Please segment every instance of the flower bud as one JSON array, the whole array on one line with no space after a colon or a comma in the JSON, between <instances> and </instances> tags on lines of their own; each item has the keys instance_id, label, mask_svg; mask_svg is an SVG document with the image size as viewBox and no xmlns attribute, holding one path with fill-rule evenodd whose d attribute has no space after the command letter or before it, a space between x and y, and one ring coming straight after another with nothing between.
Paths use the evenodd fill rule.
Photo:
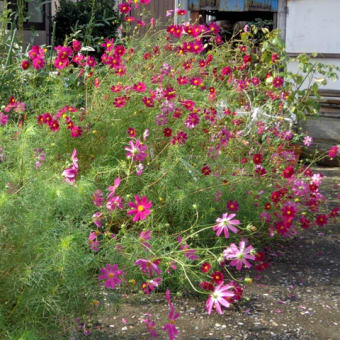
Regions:
<instances>
[{"instance_id":1,"label":"flower bud","mask_svg":"<svg viewBox=\"0 0 340 340\"><path fill-rule=\"evenodd\" d=\"M245 277L247 278L244 278L244 283L247 284L252 284L253 283L253 279L249 277Z\"/></svg>"}]
</instances>

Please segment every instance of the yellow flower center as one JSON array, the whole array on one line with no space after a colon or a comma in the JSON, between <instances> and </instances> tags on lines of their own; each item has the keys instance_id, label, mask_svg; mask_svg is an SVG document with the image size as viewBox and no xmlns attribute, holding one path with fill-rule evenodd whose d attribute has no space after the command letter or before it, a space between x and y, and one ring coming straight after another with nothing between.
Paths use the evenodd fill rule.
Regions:
<instances>
[{"instance_id":1,"label":"yellow flower center","mask_svg":"<svg viewBox=\"0 0 340 340\"><path fill-rule=\"evenodd\" d=\"M143 205L139 205L137 209L139 212L143 212L145 209Z\"/></svg>"},{"instance_id":2,"label":"yellow flower center","mask_svg":"<svg viewBox=\"0 0 340 340\"><path fill-rule=\"evenodd\" d=\"M110 272L108 275L109 278L112 278L116 275L114 273Z\"/></svg>"}]
</instances>

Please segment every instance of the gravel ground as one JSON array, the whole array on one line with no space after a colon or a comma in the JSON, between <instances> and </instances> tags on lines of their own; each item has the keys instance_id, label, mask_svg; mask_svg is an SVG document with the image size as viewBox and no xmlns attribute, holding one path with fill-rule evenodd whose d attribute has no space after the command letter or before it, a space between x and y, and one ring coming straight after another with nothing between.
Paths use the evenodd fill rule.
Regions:
<instances>
[{"instance_id":1,"label":"gravel ground","mask_svg":"<svg viewBox=\"0 0 340 340\"><path fill-rule=\"evenodd\" d=\"M245 295L248 299L237 308L225 311L223 315L212 314L208 316L204 309L204 301L191 298L173 298L176 310L182 313L176 322L179 332L178 339L199 339L203 340L234 339L260 340L265 339L289 340L300 339L315 339L319 340L328 339L340 340L340 229L336 224L329 227L309 230L294 240L280 244L275 247L275 253L285 255L274 257L269 269L259 275L254 273L256 278L253 284L247 287ZM103 327L100 334L90 336L89 339L146 339L148 335L145 325L142 321L147 313L152 314L152 320L156 320L156 329L159 334L159 339L168 339L165 333L160 326L166 324L169 310L165 303L163 295L154 295L150 300L142 296L127 296L117 311L112 304L107 303L105 313L101 318ZM330 207L336 206L337 196L340 190L335 184L340 184L340 168L324 168L319 170L327 177L324 181L323 190L330 197L328 203Z\"/></svg>"}]
</instances>

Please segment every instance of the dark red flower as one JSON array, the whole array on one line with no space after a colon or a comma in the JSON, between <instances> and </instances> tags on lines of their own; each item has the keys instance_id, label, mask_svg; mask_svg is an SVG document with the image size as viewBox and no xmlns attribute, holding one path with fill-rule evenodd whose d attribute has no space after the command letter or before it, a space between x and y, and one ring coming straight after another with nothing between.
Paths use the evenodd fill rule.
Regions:
<instances>
[{"instance_id":1,"label":"dark red flower","mask_svg":"<svg viewBox=\"0 0 340 340\"><path fill-rule=\"evenodd\" d=\"M211 265L208 263L206 262L202 264L201 267L201 271L205 273L206 273L211 269Z\"/></svg>"},{"instance_id":2,"label":"dark red flower","mask_svg":"<svg viewBox=\"0 0 340 340\"><path fill-rule=\"evenodd\" d=\"M224 277L222 273L223 272L217 272L219 271L215 272L211 275L212 280L217 284L223 283L224 281Z\"/></svg>"},{"instance_id":3,"label":"dark red flower","mask_svg":"<svg viewBox=\"0 0 340 340\"><path fill-rule=\"evenodd\" d=\"M256 154L253 156L253 160L254 164L258 165L261 164L262 164L263 160L263 158L261 154Z\"/></svg>"},{"instance_id":4,"label":"dark red flower","mask_svg":"<svg viewBox=\"0 0 340 340\"><path fill-rule=\"evenodd\" d=\"M320 214L316 216L316 220L315 221L318 226L323 226L327 224L328 219L326 215L324 214Z\"/></svg>"},{"instance_id":5,"label":"dark red flower","mask_svg":"<svg viewBox=\"0 0 340 340\"><path fill-rule=\"evenodd\" d=\"M229 200L226 205L226 208L231 212L237 212L239 209L239 203L237 201Z\"/></svg>"},{"instance_id":6,"label":"dark red flower","mask_svg":"<svg viewBox=\"0 0 340 340\"><path fill-rule=\"evenodd\" d=\"M210 167L207 165L205 165L201 170L202 174L206 176L210 175L211 171Z\"/></svg>"},{"instance_id":7,"label":"dark red flower","mask_svg":"<svg viewBox=\"0 0 340 340\"><path fill-rule=\"evenodd\" d=\"M266 270L269 266L269 263L263 262L261 264L260 262L257 266L256 264L256 270L258 271L262 271Z\"/></svg>"},{"instance_id":8,"label":"dark red flower","mask_svg":"<svg viewBox=\"0 0 340 340\"><path fill-rule=\"evenodd\" d=\"M172 133L172 130L169 128L165 128L163 131L164 136L167 137L171 137Z\"/></svg>"},{"instance_id":9,"label":"dark red flower","mask_svg":"<svg viewBox=\"0 0 340 340\"><path fill-rule=\"evenodd\" d=\"M285 178L291 178L294 174L294 168L291 166L286 167L283 171L282 174L282 176Z\"/></svg>"},{"instance_id":10,"label":"dark red flower","mask_svg":"<svg viewBox=\"0 0 340 340\"><path fill-rule=\"evenodd\" d=\"M212 283L210 282L204 281L200 283L200 287L204 290L213 291L214 289L214 287Z\"/></svg>"}]
</instances>

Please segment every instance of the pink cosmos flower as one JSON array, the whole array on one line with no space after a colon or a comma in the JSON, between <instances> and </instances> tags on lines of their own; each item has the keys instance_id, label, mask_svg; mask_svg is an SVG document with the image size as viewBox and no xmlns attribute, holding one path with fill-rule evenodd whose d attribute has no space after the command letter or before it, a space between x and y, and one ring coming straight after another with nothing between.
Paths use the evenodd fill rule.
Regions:
<instances>
[{"instance_id":1,"label":"pink cosmos flower","mask_svg":"<svg viewBox=\"0 0 340 340\"><path fill-rule=\"evenodd\" d=\"M193 77L190 81L191 85L196 86L200 86L202 83L202 79L199 77Z\"/></svg>"},{"instance_id":2,"label":"pink cosmos flower","mask_svg":"<svg viewBox=\"0 0 340 340\"><path fill-rule=\"evenodd\" d=\"M229 234L228 229L235 233L238 233L238 229L235 226L240 224L240 221L235 219L234 221L233 218L237 215L235 214L230 214L228 217L228 213L226 213L222 215L222 218L217 218L216 222L219 223L214 226L213 225L213 230L216 231L216 236L220 236L222 232L223 231L226 238L229 238Z\"/></svg>"},{"instance_id":3,"label":"pink cosmos flower","mask_svg":"<svg viewBox=\"0 0 340 340\"><path fill-rule=\"evenodd\" d=\"M33 45L31 49L28 54L30 59L32 60L39 57L43 59L45 54L45 51L37 45Z\"/></svg>"},{"instance_id":4,"label":"pink cosmos flower","mask_svg":"<svg viewBox=\"0 0 340 340\"><path fill-rule=\"evenodd\" d=\"M282 87L283 83L284 83L284 79L281 77L275 77L273 80L273 85L275 88L279 88Z\"/></svg>"},{"instance_id":5,"label":"pink cosmos flower","mask_svg":"<svg viewBox=\"0 0 340 340\"><path fill-rule=\"evenodd\" d=\"M146 324L146 326L149 332L150 337L158 337L158 333L154 330L156 323L155 325L155 321L151 321L150 319L146 319L142 321Z\"/></svg>"},{"instance_id":6,"label":"pink cosmos flower","mask_svg":"<svg viewBox=\"0 0 340 340\"><path fill-rule=\"evenodd\" d=\"M78 166L78 162L77 153L76 149L74 149L71 157L72 161L72 165L68 168L64 170L62 174L65 178L65 179L68 183L73 184L75 183L75 180L79 170Z\"/></svg>"},{"instance_id":7,"label":"pink cosmos flower","mask_svg":"<svg viewBox=\"0 0 340 340\"><path fill-rule=\"evenodd\" d=\"M86 59L86 64L90 67L95 67L97 64L95 57L89 56Z\"/></svg>"},{"instance_id":8,"label":"pink cosmos flower","mask_svg":"<svg viewBox=\"0 0 340 340\"><path fill-rule=\"evenodd\" d=\"M292 189L293 193L297 196L305 196L308 192L308 185L302 180L297 180L295 179L293 183L293 185Z\"/></svg>"},{"instance_id":9,"label":"pink cosmos flower","mask_svg":"<svg viewBox=\"0 0 340 340\"><path fill-rule=\"evenodd\" d=\"M122 202L122 198L119 196L111 196L109 200L107 201L106 208L109 210L113 211L117 209L117 208L122 209L124 208Z\"/></svg>"},{"instance_id":10,"label":"pink cosmos flower","mask_svg":"<svg viewBox=\"0 0 340 340\"><path fill-rule=\"evenodd\" d=\"M186 245L180 245L180 248L183 252L185 256L186 257L191 260L197 260L198 258L198 256L196 254L196 250L194 249L189 249L189 245L185 244Z\"/></svg>"},{"instance_id":11,"label":"pink cosmos flower","mask_svg":"<svg viewBox=\"0 0 340 340\"><path fill-rule=\"evenodd\" d=\"M103 274L98 276L99 281L100 280L105 280L105 287L108 288L115 289L116 285L120 285L122 281L119 277L124 273L120 270L118 270L118 268L117 264L112 265L108 264L107 263L106 267L102 267L100 270Z\"/></svg>"},{"instance_id":12,"label":"pink cosmos flower","mask_svg":"<svg viewBox=\"0 0 340 340\"><path fill-rule=\"evenodd\" d=\"M42 163L45 161L46 155L46 154L43 149L37 148L35 150L34 148L34 153L37 160L35 164L35 168L37 169L41 167Z\"/></svg>"},{"instance_id":13,"label":"pink cosmos flower","mask_svg":"<svg viewBox=\"0 0 340 340\"><path fill-rule=\"evenodd\" d=\"M136 22L138 26L143 27L147 26L146 25L145 21L143 20L137 20Z\"/></svg>"},{"instance_id":14,"label":"pink cosmos flower","mask_svg":"<svg viewBox=\"0 0 340 340\"><path fill-rule=\"evenodd\" d=\"M139 163L136 167L136 175L138 176L142 175L144 171L144 167L142 163Z\"/></svg>"},{"instance_id":15,"label":"pink cosmos flower","mask_svg":"<svg viewBox=\"0 0 340 340\"><path fill-rule=\"evenodd\" d=\"M297 212L297 205L295 203L291 202L286 202L288 203L285 203L282 209L282 215L283 215L285 219L290 218L294 218L296 216Z\"/></svg>"},{"instance_id":16,"label":"pink cosmos flower","mask_svg":"<svg viewBox=\"0 0 340 340\"><path fill-rule=\"evenodd\" d=\"M72 59L72 61L78 65L84 65L84 62L85 56L81 54L76 54Z\"/></svg>"},{"instance_id":17,"label":"pink cosmos flower","mask_svg":"<svg viewBox=\"0 0 340 340\"><path fill-rule=\"evenodd\" d=\"M119 6L119 11L124 14L126 14L131 11L131 6L129 4L125 3L121 3Z\"/></svg>"},{"instance_id":18,"label":"pink cosmos flower","mask_svg":"<svg viewBox=\"0 0 340 340\"><path fill-rule=\"evenodd\" d=\"M124 107L126 105L127 101L126 97L124 95L123 97L119 97L115 98L114 102L113 103L115 107L120 108Z\"/></svg>"},{"instance_id":19,"label":"pink cosmos flower","mask_svg":"<svg viewBox=\"0 0 340 340\"><path fill-rule=\"evenodd\" d=\"M147 146L144 144L138 139L135 142L135 143L132 141L129 142L129 146L126 146L125 149L127 151L126 156L129 160L131 157L133 161L136 161L143 162L147 156L146 150L147 152Z\"/></svg>"},{"instance_id":20,"label":"pink cosmos flower","mask_svg":"<svg viewBox=\"0 0 340 340\"><path fill-rule=\"evenodd\" d=\"M119 177L114 180L114 185L107 188L109 192L108 196L107 194L107 199L110 199L113 195L114 197L115 191L119 186L121 181L120 177Z\"/></svg>"},{"instance_id":21,"label":"pink cosmos flower","mask_svg":"<svg viewBox=\"0 0 340 340\"><path fill-rule=\"evenodd\" d=\"M94 205L98 207L102 206L104 200L103 196L103 192L100 190L96 190L92 196L93 202Z\"/></svg>"},{"instance_id":22,"label":"pink cosmos flower","mask_svg":"<svg viewBox=\"0 0 340 340\"><path fill-rule=\"evenodd\" d=\"M0 112L0 125L4 126L5 125L9 122L8 121L9 116L4 114L2 113L4 112Z\"/></svg>"},{"instance_id":23,"label":"pink cosmos flower","mask_svg":"<svg viewBox=\"0 0 340 340\"><path fill-rule=\"evenodd\" d=\"M251 80L251 81L254 86L258 86L260 83L260 79L257 77L253 77Z\"/></svg>"},{"instance_id":24,"label":"pink cosmos flower","mask_svg":"<svg viewBox=\"0 0 340 340\"><path fill-rule=\"evenodd\" d=\"M184 76L181 76L177 78L177 80L178 84L183 85L185 85L189 83L189 79L188 78Z\"/></svg>"},{"instance_id":25,"label":"pink cosmos flower","mask_svg":"<svg viewBox=\"0 0 340 340\"><path fill-rule=\"evenodd\" d=\"M34 69L39 70L43 68L44 68L45 64L45 60L39 57L38 57L34 59L33 60L32 62Z\"/></svg>"},{"instance_id":26,"label":"pink cosmos flower","mask_svg":"<svg viewBox=\"0 0 340 340\"><path fill-rule=\"evenodd\" d=\"M304 145L309 147L310 146L311 146L313 142L313 138L309 136L305 136L303 141Z\"/></svg>"},{"instance_id":27,"label":"pink cosmos flower","mask_svg":"<svg viewBox=\"0 0 340 340\"><path fill-rule=\"evenodd\" d=\"M198 115L196 113L193 113L189 114L189 115L187 119L186 118L185 124L187 128L192 129L198 124L199 124L200 119Z\"/></svg>"},{"instance_id":28,"label":"pink cosmos flower","mask_svg":"<svg viewBox=\"0 0 340 340\"><path fill-rule=\"evenodd\" d=\"M328 154L331 159L335 158L337 155L339 150L338 146L332 146L329 151Z\"/></svg>"},{"instance_id":29,"label":"pink cosmos flower","mask_svg":"<svg viewBox=\"0 0 340 340\"><path fill-rule=\"evenodd\" d=\"M76 138L82 135L82 128L79 126L73 126L71 130L71 136L74 138Z\"/></svg>"},{"instance_id":30,"label":"pink cosmos flower","mask_svg":"<svg viewBox=\"0 0 340 340\"><path fill-rule=\"evenodd\" d=\"M155 290L162 282L162 278L155 278L148 281L142 283L141 287L145 294L149 295L152 292L150 291L155 291Z\"/></svg>"},{"instance_id":31,"label":"pink cosmos flower","mask_svg":"<svg viewBox=\"0 0 340 340\"><path fill-rule=\"evenodd\" d=\"M57 55L59 60L60 59L64 60L64 59L68 60L68 57L72 55L73 53L73 49L67 46L58 46L54 48L58 53Z\"/></svg>"},{"instance_id":32,"label":"pink cosmos flower","mask_svg":"<svg viewBox=\"0 0 340 340\"><path fill-rule=\"evenodd\" d=\"M153 275L153 272L155 272L155 275L160 276L161 274L161 270L158 265L158 261L153 261L142 259L138 259L135 263L136 265L140 267L141 271L146 274L150 274L149 275L151 279Z\"/></svg>"},{"instance_id":33,"label":"pink cosmos flower","mask_svg":"<svg viewBox=\"0 0 340 340\"><path fill-rule=\"evenodd\" d=\"M92 219L94 224L99 228L102 226L102 212L95 212L97 213L93 214Z\"/></svg>"},{"instance_id":34,"label":"pink cosmos flower","mask_svg":"<svg viewBox=\"0 0 340 340\"><path fill-rule=\"evenodd\" d=\"M145 83L141 82L138 83L133 86L133 89L137 92L141 93L146 91L146 87Z\"/></svg>"},{"instance_id":35,"label":"pink cosmos flower","mask_svg":"<svg viewBox=\"0 0 340 340\"><path fill-rule=\"evenodd\" d=\"M135 199L136 203L132 202L129 202L128 205L133 208L132 210L128 211L128 215L135 215L133 219L133 222L137 222L139 220L145 220L146 218L150 213L150 209L152 206L152 202L147 200L147 199L144 195L142 198L137 195L135 195Z\"/></svg>"},{"instance_id":36,"label":"pink cosmos flower","mask_svg":"<svg viewBox=\"0 0 340 340\"><path fill-rule=\"evenodd\" d=\"M208 314L211 314L213 308L215 308L218 314L223 314L221 306L228 308L230 304L227 299L234 297L233 286L231 285L226 285L225 286L223 282L218 285L210 295L206 303L206 307Z\"/></svg>"},{"instance_id":37,"label":"pink cosmos flower","mask_svg":"<svg viewBox=\"0 0 340 340\"><path fill-rule=\"evenodd\" d=\"M233 243L227 248L223 251L223 255L227 260L231 260L230 266L235 266L237 270L241 270L243 265L247 268L251 268L251 264L247 261L250 260L255 260L255 256L251 254L254 250L254 249L250 244L247 248L246 245L247 241L242 239L239 243L239 248Z\"/></svg>"},{"instance_id":38,"label":"pink cosmos flower","mask_svg":"<svg viewBox=\"0 0 340 340\"><path fill-rule=\"evenodd\" d=\"M49 123L49 127L51 131L56 132L59 130L59 122L57 120L53 120Z\"/></svg>"},{"instance_id":39,"label":"pink cosmos flower","mask_svg":"<svg viewBox=\"0 0 340 340\"><path fill-rule=\"evenodd\" d=\"M80 51L82 47L82 43L80 41L76 40L75 39L72 43L72 47L74 52L78 52Z\"/></svg>"},{"instance_id":40,"label":"pink cosmos flower","mask_svg":"<svg viewBox=\"0 0 340 340\"><path fill-rule=\"evenodd\" d=\"M156 121L157 125L162 126L167 125L168 121L167 117L166 115L161 113L162 114L158 114L156 117Z\"/></svg>"},{"instance_id":41,"label":"pink cosmos flower","mask_svg":"<svg viewBox=\"0 0 340 340\"><path fill-rule=\"evenodd\" d=\"M90 234L88 238L90 248L94 251L97 252L99 251L99 242L97 238L97 232L90 232Z\"/></svg>"},{"instance_id":42,"label":"pink cosmos flower","mask_svg":"<svg viewBox=\"0 0 340 340\"><path fill-rule=\"evenodd\" d=\"M69 64L69 60L67 59L62 59L58 57L59 58L56 58L54 62L54 66L58 69L61 69L59 70L66 68Z\"/></svg>"},{"instance_id":43,"label":"pink cosmos flower","mask_svg":"<svg viewBox=\"0 0 340 340\"><path fill-rule=\"evenodd\" d=\"M177 327L176 329L175 323L176 319L180 316L180 313L176 313L175 315L175 310L172 304L170 306L170 312L168 316L169 320L169 324L168 322L163 328L163 330L168 332L169 340L175 340L177 336L178 332Z\"/></svg>"},{"instance_id":44,"label":"pink cosmos flower","mask_svg":"<svg viewBox=\"0 0 340 340\"><path fill-rule=\"evenodd\" d=\"M140 233L139 238L139 240L143 246L149 249L150 248L151 248L150 244L147 242L145 242L151 239L151 231L149 230L144 230Z\"/></svg>"},{"instance_id":45,"label":"pink cosmos flower","mask_svg":"<svg viewBox=\"0 0 340 340\"><path fill-rule=\"evenodd\" d=\"M162 103L161 107L161 111L166 115L167 115L173 112L175 107L174 106L174 102L166 100Z\"/></svg>"}]
</instances>

